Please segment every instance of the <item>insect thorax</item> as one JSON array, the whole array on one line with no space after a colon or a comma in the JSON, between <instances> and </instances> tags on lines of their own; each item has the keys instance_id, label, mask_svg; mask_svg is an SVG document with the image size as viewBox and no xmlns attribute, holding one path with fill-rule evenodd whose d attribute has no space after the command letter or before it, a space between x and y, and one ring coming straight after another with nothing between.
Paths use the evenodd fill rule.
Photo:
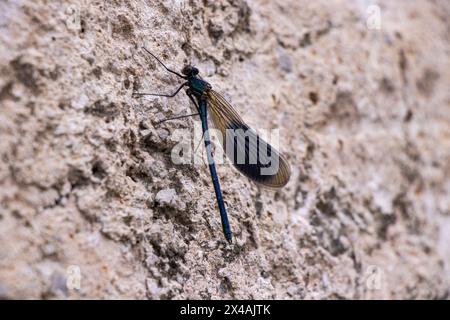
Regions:
<instances>
[{"instance_id":1,"label":"insect thorax","mask_svg":"<svg viewBox=\"0 0 450 320\"><path fill-rule=\"evenodd\" d=\"M193 91L194 95L203 95L205 91L211 89L211 85L207 82L201 79L196 77L193 77L188 80L189 82L189 88Z\"/></svg>"}]
</instances>

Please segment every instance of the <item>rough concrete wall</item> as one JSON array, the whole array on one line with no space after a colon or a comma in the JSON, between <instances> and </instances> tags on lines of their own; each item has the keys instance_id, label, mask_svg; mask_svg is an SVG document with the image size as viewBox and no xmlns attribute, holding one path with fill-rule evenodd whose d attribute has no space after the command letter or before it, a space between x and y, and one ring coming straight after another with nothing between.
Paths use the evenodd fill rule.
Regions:
<instances>
[{"instance_id":1,"label":"rough concrete wall","mask_svg":"<svg viewBox=\"0 0 450 320\"><path fill-rule=\"evenodd\" d=\"M216 1L4 1L0 1L0 296L8 298L365 298L449 298L450 233L450 7L448 1L381 1L381 30L366 27L369 1L230 0ZM227 163L218 169L236 243L226 246L208 170L205 165L174 165L170 156L177 129L191 130L198 119L185 119L154 125L160 118L192 112L192 107L184 93L173 99L132 98L132 90L169 92L179 83L141 50L143 44L177 70L188 61L198 66L206 80L227 97L254 128L280 128L281 149L293 167L289 184L279 192L256 187ZM80 289L75 288L77 271L81 272Z\"/></svg>"}]
</instances>

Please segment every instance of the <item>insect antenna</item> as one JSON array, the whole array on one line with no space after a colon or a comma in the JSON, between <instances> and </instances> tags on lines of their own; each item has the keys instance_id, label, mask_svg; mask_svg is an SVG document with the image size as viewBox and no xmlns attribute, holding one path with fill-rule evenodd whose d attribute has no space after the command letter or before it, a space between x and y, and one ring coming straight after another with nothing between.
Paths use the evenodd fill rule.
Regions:
<instances>
[{"instance_id":1,"label":"insect antenna","mask_svg":"<svg viewBox=\"0 0 450 320\"><path fill-rule=\"evenodd\" d=\"M142 47L145 51L158 61L167 71L176 75L181 78L186 79L187 79L187 77L182 75L179 73L170 69L156 56L144 47Z\"/></svg>"}]
</instances>

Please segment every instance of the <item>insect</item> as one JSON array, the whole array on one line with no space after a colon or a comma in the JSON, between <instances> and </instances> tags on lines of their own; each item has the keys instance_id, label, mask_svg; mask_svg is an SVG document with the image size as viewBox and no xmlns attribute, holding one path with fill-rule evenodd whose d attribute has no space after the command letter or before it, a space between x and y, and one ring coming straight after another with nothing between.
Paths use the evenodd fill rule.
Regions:
<instances>
[{"instance_id":1,"label":"insect","mask_svg":"<svg viewBox=\"0 0 450 320\"><path fill-rule=\"evenodd\" d=\"M203 138L207 155L207 159L221 219L222 227L225 239L232 244L232 234L215 165L208 128L208 113L209 111L216 127L222 135L222 145L228 157L236 168L243 174L260 185L272 188L280 188L288 183L290 176L290 167L284 156L258 136L243 120L236 111L220 94L213 90L211 85L199 76L199 70L195 67L188 65L182 69L181 74L168 68L159 58L143 47L145 51L155 59L169 72L185 81L171 94L144 93L134 92L133 96L157 96L170 98L175 96L185 87L186 93L196 108L197 113L170 118L160 122L199 115L202 125Z\"/></svg>"}]
</instances>

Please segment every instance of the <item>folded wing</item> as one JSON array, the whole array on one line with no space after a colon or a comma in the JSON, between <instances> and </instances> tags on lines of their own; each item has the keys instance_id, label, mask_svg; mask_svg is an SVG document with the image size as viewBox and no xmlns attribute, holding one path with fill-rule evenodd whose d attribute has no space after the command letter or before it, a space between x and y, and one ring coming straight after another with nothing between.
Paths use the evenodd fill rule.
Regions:
<instances>
[{"instance_id":1,"label":"folded wing","mask_svg":"<svg viewBox=\"0 0 450 320\"><path fill-rule=\"evenodd\" d=\"M290 167L284 156L261 138L246 124L230 104L218 93L210 89L207 93L208 99L208 111L216 127L222 134L222 141L225 152L234 165L239 171L252 180L264 186L275 188L280 188L288 183L290 176Z\"/></svg>"}]
</instances>

